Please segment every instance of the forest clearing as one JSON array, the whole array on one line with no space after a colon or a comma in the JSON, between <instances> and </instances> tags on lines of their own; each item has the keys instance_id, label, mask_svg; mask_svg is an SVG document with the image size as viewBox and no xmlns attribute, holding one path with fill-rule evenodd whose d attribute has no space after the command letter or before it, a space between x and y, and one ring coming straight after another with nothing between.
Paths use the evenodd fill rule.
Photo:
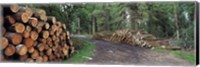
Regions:
<instances>
[{"instance_id":1,"label":"forest clearing","mask_svg":"<svg viewBox=\"0 0 200 67\"><path fill-rule=\"evenodd\" d=\"M195 19L196 12L195 10L196 6L196 2L181 2L151 3L146 2L142 3L79 3L45 4L21 4L1 5L1 9L3 21L1 24L1 51L0 60L3 62L15 62L46 63L50 62L57 63L62 63L66 64L70 63L89 64L109 64L152 65L183 65L190 66L196 64L196 48L195 41L196 17Z\"/></svg>"}]
</instances>

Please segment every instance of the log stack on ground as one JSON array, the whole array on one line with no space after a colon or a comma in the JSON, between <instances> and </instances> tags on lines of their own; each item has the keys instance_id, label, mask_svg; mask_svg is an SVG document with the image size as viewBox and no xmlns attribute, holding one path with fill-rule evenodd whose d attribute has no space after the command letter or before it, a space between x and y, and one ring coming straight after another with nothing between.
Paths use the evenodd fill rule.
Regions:
<instances>
[{"instance_id":1,"label":"log stack on ground","mask_svg":"<svg viewBox=\"0 0 200 67\"><path fill-rule=\"evenodd\" d=\"M169 49L180 49L180 48L172 46L169 42L169 39L159 39L154 36L153 35L148 33L143 30L129 30L123 29L125 30L118 30L114 32L105 31L101 32L99 32L93 35L93 39L102 39L108 41L116 42L127 43L127 44L136 46L150 48L155 47L159 47Z\"/></svg>"},{"instance_id":2,"label":"log stack on ground","mask_svg":"<svg viewBox=\"0 0 200 67\"><path fill-rule=\"evenodd\" d=\"M4 21L1 28L2 33L1 44L0 43L2 53L0 56L5 61L10 61L15 60L13 61L30 62L55 62L67 59L74 51L75 50L70 48L74 48L72 42L69 37L69 33L66 29L66 28L65 24L58 21L56 21L56 17L52 16L46 16L46 14L45 10L41 9L37 9L33 10L31 8L17 5L18 4L13 4L15 5L4 5L3 8L3 15Z\"/></svg>"}]
</instances>

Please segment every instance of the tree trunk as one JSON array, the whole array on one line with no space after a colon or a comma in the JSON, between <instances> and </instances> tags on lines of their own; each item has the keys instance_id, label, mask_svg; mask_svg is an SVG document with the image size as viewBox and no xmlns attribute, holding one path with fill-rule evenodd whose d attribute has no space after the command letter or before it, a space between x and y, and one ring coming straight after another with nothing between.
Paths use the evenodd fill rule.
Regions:
<instances>
[{"instance_id":1,"label":"tree trunk","mask_svg":"<svg viewBox=\"0 0 200 67\"><path fill-rule=\"evenodd\" d=\"M49 22L51 24L55 24L56 22L56 18L53 16L48 16L47 18L47 22Z\"/></svg>"},{"instance_id":2,"label":"tree trunk","mask_svg":"<svg viewBox=\"0 0 200 67\"><path fill-rule=\"evenodd\" d=\"M29 18L30 17L34 14L33 13L32 9L27 7L28 6L23 6L25 7L20 7L19 11L22 12L28 13L27 14Z\"/></svg>"},{"instance_id":3,"label":"tree trunk","mask_svg":"<svg viewBox=\"0 0 200 67\"><path fill-rule=\"evenodd\" d=\"M40 9L35 9L37 10L34 10L33 16L37 18L39 19L37 20L46 21L47 21L46 12L44 10Z\"/></svg>"},{"instance_id":4,"label":"tree trunk","mask_svg":"<svg viewBox=\"0 0 200 67\"><path fill-rule=\"evenodd\" d=\"M18 12L19 10L19 6L16 4L15 4L8 6L6 5L4 6L3 11L3 13L4 11L3 16L5 16L9 14L11 15Z\"/></svg>"},{"instance_id":5,"label":"tree trunk","mask_svg":"<svg viewBox=\"0 0 200 67\"><path fill-rule=\"evenodd\" d=\"M79 35L80 33L80 18L78 16L78 28L77 29Z\"/></svg>"},{"instance_id":6,"label":"tree trunk","mask_svg":"<svg viewBox=\"0 0 200 67\"><path fill-rule=\"evenodd\" d=\"M179 39L180 36L179 31L179 27L178 23L179 23L177 11L177 6L178 6L176 2L174 5L174 16L176 29L176 39L180 40Z\"/></svg>"},{"instance_id":7,"label":"tree trunk","mask_svg":"<svg viewBox=\"0 0 200 67\"><path fill-rule=\"evenodd\" d=\"M23 33L25 29L25 28L24 24L20 23L16 23L12 25L9 29L10 31L19 33Z\"/></svg>"},{"instance_id":8,"label":"tree trunk","mask_svg":"<svg viewBox=\"0 0 200 67\"><path fill-rule=\"evenodd\" d=\"M97 27L96 24L96 17L93 17L92 28L92 34L95 34L97 29L95 28Z\"/></svg>"},{"instance_id":9,"label":"tree trunk","mask_svg":"<svg viewBox=\"0 0 200 67\"><path fill-rule=\"evenodd\" d=\"M28 56L27 54L20 56L19 59L20 61L25 62L27 60Z\"/></svg>"},{"instance_id":10,"label":"tree trunk","mask_svg":"<svg viewBox=\"0 0 200 67\"><path fill-rule=\"evenodd\" d=\"M5 22L6 27L7 26L14 24L16 22L14 18L12 16L8 15L5 17L6 24Z\"/></svg>"},{"instance_id":11,"label":"tree trunk","mask_svg":"<svg viewBox=\"0 0 200 67\"><path fill-rule=\"evenodd\" d=\"M13 17L16 18L16 21L26 23L28 22L29 18L28 14L23 12L19 12L13 15Z\"/></svg>"}]
</instances>

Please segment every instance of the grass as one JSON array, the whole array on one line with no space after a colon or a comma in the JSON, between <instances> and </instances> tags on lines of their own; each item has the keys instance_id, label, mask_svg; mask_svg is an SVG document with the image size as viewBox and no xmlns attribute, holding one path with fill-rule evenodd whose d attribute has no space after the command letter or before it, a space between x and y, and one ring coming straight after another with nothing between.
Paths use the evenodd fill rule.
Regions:
<instances>
[{"instance_id":1,"label":"grass","mask_svg":"<svg viewBox=\"0 0 200 67\"><path fill-rule=\"evenodd\" d=\"M93 50L95 47L96 46L92 43L85 41L79 40L75 38L72 38L73 44L74 42L75 47L77 47L75 54L74 54L69 58L65 61L62 62L65 63L83 63L89 59L83 57L91 57L93 54Z\"/></svg>"},{"instance_id":2,"label":"grass","mask_svg":"<svg viewBox=\"0 0 200 67\"><path fill-rule=\"evenodd\" d=\"M151 50L153 50L163 52L169 52L167 53L171 54L176 57L179 58L183 59L190 62L194 64L196 63L196 56L193 54L192 53L181 50L169 50L162 48L155 48Z\"/></svg>"},{"instance_id":3,"label":"grass","mask_svg":"<svg viewBox=\"0 0 200 67\"><path fill-rule=\"evenodd\" d=\"M182 51L178 50L180 51L172 51L171 54L176 56L177 57L184 59L190 62L195 64L196 62L196 58L194 54L193 56L193 54L188 52Z\"/></svg>"}]
</instances>

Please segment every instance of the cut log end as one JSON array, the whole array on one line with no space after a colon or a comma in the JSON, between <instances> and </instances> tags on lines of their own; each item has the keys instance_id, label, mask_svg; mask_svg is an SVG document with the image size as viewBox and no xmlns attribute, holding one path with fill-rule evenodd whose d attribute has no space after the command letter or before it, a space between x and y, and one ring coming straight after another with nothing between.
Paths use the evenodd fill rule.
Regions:
<instances>
[{"instance_id":1,"label":"cut log end","mask_svg":"<svg viewBox=\"0 0 200 67\"><path fill-rule=\"evenodd\" d=\"M46 12L45 11L41 9L37 9L36 11L35 9L33 16L39 18L39 20L46 21L47 21Z\"/></svg>"},{"instance_id":2,"label":"cut log end","mask_svg":"<svg viewBox=\"0 0 200 67\"><path fill-rule=\"evenodd\" d=\"M19 59L20 61L25 62L27 60L28 56L27 54L20 56Z\"/></svg>"},{"instance_id":3,"label":"cut log end","mask_svg":"<svg viewBox=\"0 0 200 67\"><path fill-rule=\"evenodd\" d=\"M47 62L48 61L48 57L45 55L41 58L43 58L43 62Z\"/></svg>"},{"instance_id":4,"label":"cut log end","mask_svg":"<svg viewBox=\"0 0 200 67\"><path fill-rule=\"evenodd\" d=\"M15 23L15 19L11 16L9 15L5 17L8 24L14 24Z\"/></svg>"},{"instance_id":5,"label":"cut log end","mask_svg":"<svg viewBox=\"0 0 200 67\"><path fill-rule=\"evenodd\" d=\"M47 31L43 31L42 34L43 32L42 36L45 40L46 39L49 37L49 32Z\"/></svg>"},{"instance_id":6,"label":"cut log end","mask_svg":"<svg viewBox=\"0 0 200 67\"><path fill-rule=\"evenodd\" d=\"M29 47L28 49L28 53L33 53L35 50L35 48L33 47Z\"/></svg>"},{"instance_id":7,"label":"cut log end","mask_svg":"<svg viewBox=\"0 0 200 67\"><path fill-rule=\"evenodd\" d=\"M19 10L19 6L16 4L12 4L14 5L10 5L10 10L14 13L18 12Z\"/></svg>"},{"instance_id":8,"label":"cut log end","mask_svg":"<svg viewBox=\"0 0 200 67\"><path fill-rule=\"evenodd\" d=\"M34 47L38 45L38 41L34 41L33 46Z\"/></svg>"},{"instance_id":9,"label":"cut log end","mask_svg":"<svg viewBox=\"0 0 200 67\"><path fill-rule=\"evenodd\" d=\"M50 24L55 24L56 22L56 18L53 16L48 16L47 18L47 22L52 23Z\"/></svg>"},{"instance_id":10,"label":"cut log end","mask_svg":"<svg viewBox=\"0 0 200 67\"><path fill-rule=\"evenodd\" d=\"M22 13L22 14L21 18L22 22L27 23L29 19L29 15L26 13Z\"/></svg>"},{"instance_id":11,"label":"cut log end","mask_svg":"<svg viewBox=\"0 0 200 67\"><path fill-rule=\"evenodd\" d=\"M40 33L42 31L42 27L37 27L37 32Z\"/></svg>"},{"instance_id":12,"label":"cut log end","mask_svg":"<svg viewBox=\"0 0 200 67\"><path fill-rule=\"evenodd\" d=\"M2 38L1 48L0 46L1 50L6 48L8 46L8 42L9 43L7 38L5 37Z\"/></svg>"},{"instance_id":13,"label":"cut log end","mask_svg":"<svg viewBox=\"0 0 200 67\"><path fill-rule=\"evenodd\" d=\"M29 23L32 27L36 27L38 23L38 22L37 18L32 17L29 19Z\"/></svg>"},{"instance_id":14,"label":"cut log end","mask_svg":"<svg viewBox=\"0 0 200 67\"><path fill-rule=\"evenodd\" d=\"M23 37L25 38L29 38L30 36L30 32L26 31L23 32Z\"/></svg>"},{"instance_id":15,"label":"cut log end","mask_svg":"<svg viewBox=\"0 0 200 67\"><path fill-rule=\"evenodd\" d=\"M39 36L37 32L35 31L31 31L31 39L35 40L38 39L38 35Z\"/></svg>"},{"instance_id":16,"label":"cut log end","mask_svg":"<svg viewBox=\"0 0 200 67\"><path fill-rule=\"evenodd\" d=\"M45 23L45 27L44 25L45 29L49 29L50 26L49 23Z\"/></svg>"},{"instance_id":17,"label":"cut log end","mask_svg":"<svg viewBox=\"0 0 200 67\"><path fill-rule=\"evenodd\" d=\"M21 44L16 47L17 49L17 53L20 55L25 55L26 54L28 50L27 47Z\"/></svg>"},{"instance_id":18,"label":"cut log end","mask_svg":"<svg viewBox=\"0 0 200 67\"><path fill-rule=\"evenodd\" d=\"M5 34L5 38L6 36L10 42L11 40L12 44L17 45L21 43L22 41L22 36L21 35L17 33L12 33L8 32Z\"/></svg>"},{"instance_id":19,"label":"cut log end","mask_svg":"<svg viewBox=\"0 0 200 67\"><path fill-rule=\"evenodd\" d=\"M42 52L43 50L44 52L45 46L44 42L43 45L41 42L38 46L38 50Z\"/></svg>"},{"instance_id":20,"label":"cut log end","mask_svg":"<svg viewBox=\"0 0 200 67\"><path fill-rule=\"evenodd\" d=\"M28 48L32 46L34 42L35 41L30 38L26 38L25 40L24 38L24 43L26 46Z\"/></svg>"},{"instance_id":21,"label":"cut log end","mask_svg":"<svg viewBox=\"0 0 200 67\"><path fill-rule=\"evenodd\" d=\"M5 27L2 27L2 34L3 36L6 32L6 31Z\"/></svg>"},{"instance_id":22,"label":"cut log end","mask_svg":"<svg viewBox=\"0 0 200 67\"><path fill-rule=\"evenodd\" d=\"M25 61L27 62L31 62L31 63L35 61L31 58L29 58Z\"/></svg>"},{"instance_id":23,"label":"cut log end","mask_svg":"<svg viewBox=\"0 0 200 67\"><path fill-rule=\"evenodd\" d=\"M29 32L32 30L31 26L27 25L26 24L26 29L25 30Z\"/></svg>"},{"instance_id":24,"label":"cut log end","mask_svg":"<svg viewBox=\"0 0 200 67\"><path fill-rule=\"evenodd\" d=\"M15 53L16 49L15 46L14 46L11 44L10 43L6 49L5 48L4 54L7 56L11 56Z\"/></svg>"},{"instance_id":25,"label":"cut log end","mask_svg":"<svg viewBox=\"0 0 200 67\"><path fill-rule=\"evenodd\" d=\"M24 12L19 12L17 13L12 17L16 18L16 21L26 23L28 22L29 18L28 14Z\"/></svg>"},{"instance_id":26,"label":"cut log end","mask_svg":"<svg viewBox=\"0 0 200 67\"><path fill-rule=\"evenodd\" d=\"M26 7L25 11L28 15L30 18L33 14L33 12L31 8Z\"/></svg>"},{"instance_id":27,"label":"cut log end","mask_svg":"<svg viewBox=\"0 0 200 67\"><path fill-rule=\"evenodd\" d=\"M22 41L22 36L19 34L15 34L12 39L12 43L16 45L21 43Z\"/></svg>"},{"instance_id":28,"label":"cut log end","mask_svg":"<svg viewBox=\"0 0 200 67\"><path fill-rule=\"evenodd\" d=\"M41 57L37 57L36 60L37 63L41 63L43 60L43 58Z\"/></svg>"},{"instance_id":29,"label":"cut log end","mask_svg":"<svg viewBox=\"0 0 200 67\"><path fill-rule=\"evenodd\" d=\"M35 50L31 55L32 58L35 59L39 56L39 54L37 50Z\"/></svg>"},{"instance_id":30,"label":"cut log end","mask_svg":"<svg viewBox=\"0 0 200 67\"><path fill-rule=\"evenodd\" d=\"M18 23L14 24L14 26L16 28L14 28L16 32L21 33L23 33L25 29L25 26L21 23Z\"/></svg>"},{"instance_id":31,"label":"cut log end","mask_svg":"<svg viewBox=\"0 0 200 67\"><path fill-rule=\"evenodd\" d=\"M49 57L52 53L52 50L53 49L49 48L46 53Z\"/></svg>"},{"instance_id":32,"label":"cut log end","mask_svg":"<svg viewBox=\"0 0 200 67\"><path fill-rule=\"evenodd\" d=\"M3 55L0 55L0 62L4 61L5 59Z\"/></svg>"}]
</instances>

